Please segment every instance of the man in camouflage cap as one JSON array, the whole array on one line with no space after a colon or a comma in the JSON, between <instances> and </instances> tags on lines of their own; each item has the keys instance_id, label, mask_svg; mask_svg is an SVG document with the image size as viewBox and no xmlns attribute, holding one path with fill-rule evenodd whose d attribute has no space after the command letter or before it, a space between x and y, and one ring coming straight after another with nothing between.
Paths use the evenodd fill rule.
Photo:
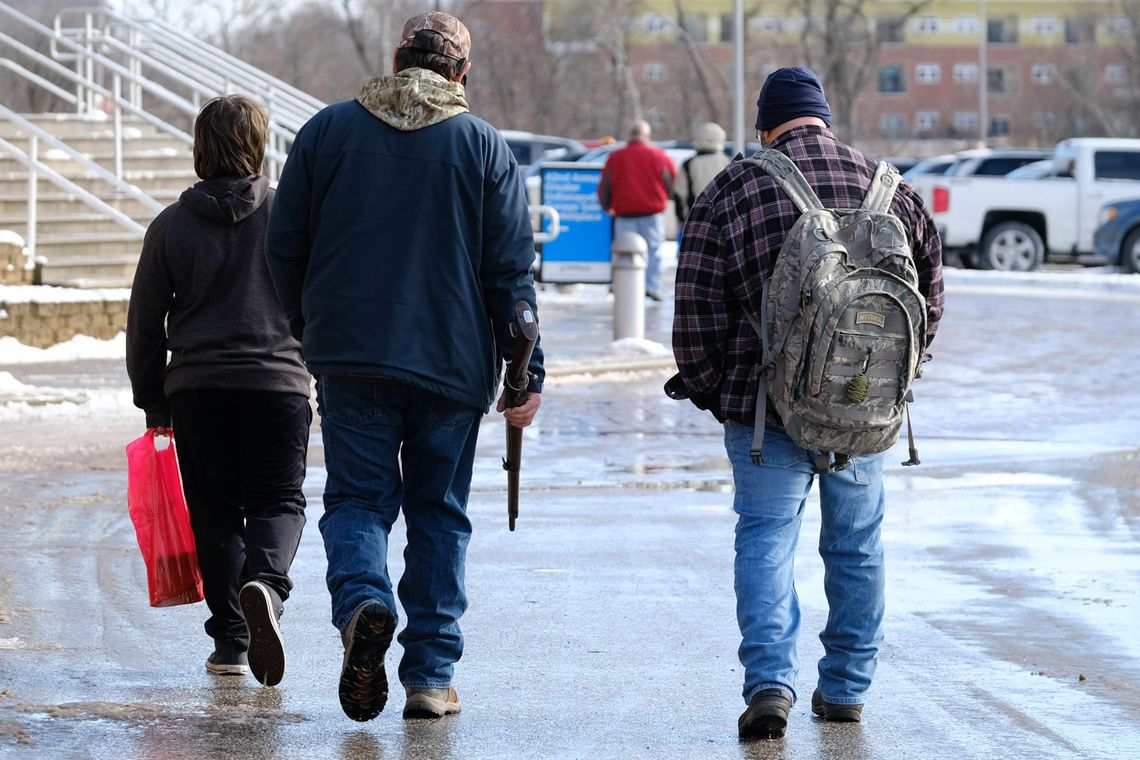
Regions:
<instances>
[{"instance_id":1,"label":"man in camouflage cap","mask_svg":"<svg viewBox=\"0 0 1140 760\"><path fill-rule=\"evenodd\" d=\"M405 23L399 48L413 48L439 54L461 63L466 62L470 49L470 35L466 27L455 17L439 11L434 11L413 16Z\"/></svg>"},{"instance_id":2,"label":"man in camouflage cap","mask_svg":"<svg viewBox=\"0 0 1140 760\"><path fill-rule=\"evenodd\" d=\"M280 179L267 239L267 254L276 287L311 373L316 376L327 472L321 530L326 550L333 621L346 647L338 691L342 708L352 720L369 721L383 710L389 689L383 661L396 627L396 601L387 568L388 533L402 510L407 527L405 569L397 590L408 620L398 639L404 650L398 673L407 695L403 717L437 718L461 710L451 677L464 647L458 620L467 607L463 573L471 525L466 513L478 428L496 393L502 364L514 347L510 327L518 300L536 306L533 279L534 244L527 204L515 159L497 129L469 113L464 87L469 68L470 34L458 18L434 11L409 18L393 56L393 74L366 81L356 99L332 105L314 116L298 133ZM538 409L544 373L541 347L534 348L528 399L522 407L498 410L517 428L529 425Z\"/></svg>"}]
</instances>

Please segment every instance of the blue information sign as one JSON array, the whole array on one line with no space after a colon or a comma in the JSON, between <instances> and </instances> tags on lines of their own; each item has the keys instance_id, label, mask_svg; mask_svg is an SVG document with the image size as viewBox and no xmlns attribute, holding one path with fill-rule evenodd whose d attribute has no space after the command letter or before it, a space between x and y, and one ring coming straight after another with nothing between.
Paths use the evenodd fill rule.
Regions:
<instances>
[{"instance_id":1,"label":"blue information sign","mask_svg":"<svg viewBox=\"0 0 1140 760\"><path fill-rule=\"evenodd\" d=\"M543 282L603 283L611 281L611 257L612 219L602 208L596 196L602 169L602 164L584 164L572 162L552 162L541 167L541 203L555 208L560 216L559 234L554 240L541 244L539 278Z\"/></svg>"}]
</instances>

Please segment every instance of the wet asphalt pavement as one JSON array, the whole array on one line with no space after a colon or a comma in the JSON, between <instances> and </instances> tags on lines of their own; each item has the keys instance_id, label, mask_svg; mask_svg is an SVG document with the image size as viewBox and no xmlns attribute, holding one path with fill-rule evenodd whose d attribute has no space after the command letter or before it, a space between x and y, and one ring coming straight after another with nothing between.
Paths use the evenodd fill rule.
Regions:
<instances>
[{"instance_id":1,"label":"wet asphalt pavement","mask_svg":"<svg viewBox=\"0 0 1140 760\"><path fill-rule=\"evenodd\" d=\"M314 428L307 485L309 521L293 571L296 588L282 623L289 656L286 678L278 688L262 688L251 678L218 678L205 673L204 605L152 610L146 604L145 574L126 511L123 445L141 432L142 416L130 407L121 363L107 360L4 366L45 406L0 405L0 746L0 758L851 758L1140 758L1140 359L1131 332L1140 319L1140 281L1103 273L1014 275L949 272L949 306L912 411L923 466L903 469L900 448L889 454L887 520L888 615L879 671L860 725L823 724L812 717L808 704L826 611L816 540L819 510L808 508L797 558L797 586L804 610L797 703L784 740L740 744L734 729L743 704L732 583L731 476L714 419L659 392L668 370L605 374L575 373L583 367L630 358L606 356L610 305L591 287L539 296L544 339L552 370L538 424L526 434L521 514L515 534L506 529L502 422L492 415L483 426L470 509L475 529L469 555L465 654L456 671L463 713L437 722L401 720L396 644L388 657L392 702L375 721L358 725L342 715L335 695L342 648L331 624L318 522L324 469L318 426ZM646 337L667 344L670 306L649 305ZM402 525L396 526L391 554L393 575L401 572Z\"/></svg>"}]
</instances>

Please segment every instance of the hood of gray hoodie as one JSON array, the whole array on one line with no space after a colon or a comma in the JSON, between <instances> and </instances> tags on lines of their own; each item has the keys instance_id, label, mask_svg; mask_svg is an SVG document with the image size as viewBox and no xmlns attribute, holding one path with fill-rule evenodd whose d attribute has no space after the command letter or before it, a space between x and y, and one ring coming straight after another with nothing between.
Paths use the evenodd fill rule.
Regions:
<instances>
[{"instance_id":1,"label":"hood of gray hoodie","mask_svg":"<svg viewBox=\"0 0 1140 760\"><path fill-rule=\"evenodd\" d=\"M269 192L269 181L265 176L255 175L244 177L221 177L204 180L184 191L180 197L181 202L198 214L218 223L233 224L241 221L258 210L265 201Z\"/></svg>"},{"instance_id":2,"label":"hood of gray hoodie","mask_svg":"<svg viewBox=\"0 0 1140 760\"><path fill-rule=\"evenodd\" d=\"M469 111L463 85L449 81L432 71L419 68L410 68L393 75L374 78L364 83L356 100L374 116L394 128L404 131L411 131L424 128Z\"/></svg>"}]
</instances>

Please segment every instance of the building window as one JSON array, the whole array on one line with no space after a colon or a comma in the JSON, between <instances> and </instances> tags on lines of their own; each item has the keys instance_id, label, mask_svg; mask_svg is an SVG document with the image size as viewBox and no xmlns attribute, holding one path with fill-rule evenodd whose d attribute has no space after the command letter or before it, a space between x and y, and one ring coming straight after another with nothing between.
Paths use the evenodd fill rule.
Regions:
<instances>
[{"instance_id":1,"label":"building window","mask_svg":"<svg viewBox=\"0 0 1140 760\"><path fill-rule=\"evenodd\" d=\"M1012 132L1012 122L1010 117L1005 115L998 115L990 118L989 123L988 136L994 137L1007 136Z\"/></svg>"},{"instance_id":2,"label":"building window","mask_svg":"<svg viewBox=\"0 0 1140 760\"><path fill-rule=\"evenodd\" d=\"M653 129L662 129L666 124L666 120L664 112L661 109L654 107L647 109L645 117Z\"/></svg>"},{"instance_id":3,"label":"building window","mask_svg":"<svg viewBox=\"0 0 1140 760\"><path fill-rule=\"evenodd\" d=\"M1051 37L1055 35L1060 31L1061 25L1060 20L1052 16L1034 17L1029 22L1029 30L1035 35L1045 37Z\"/></svg>"},{"instance_id":4,"label":"building window","mask_svg":"<svg viewBox=\"0 0 1140 760\"><path fill-rule=\"evenodd\" d=\"M1107 34L1112 37L1121 38L1125 38L1131 36L1132 32L1132 21L1127 17L1109 17L1105 22L1105 29Z\"/></svg>"},{"instance_id":5,"label":"building window","mask_svg":"<svg viewBox=\"0 0 1140 760\"><path fill-rule=\"evenodd\" d=\"M708 16L704 13L691 13L684 15L682 23L683 29L694 42L708 42Z\"/></svg>"},{"instance_id":6,"label":"building window","mask_svg":"<svg viewBox=\"0 0 1140 760\"><path fill-rule=\"evenodd\" d=\"M880 43L903 43L905 40L905 24L904 19L897 17L883 17L875 21L876 34Z\"/></svg>"},{"instance_id":7,"label":"building window","mask_svg":"<svg viewBox=\"0 0 1140 760\"><path fill-rule=\"evenodd\" d=\"M881 118L880 126L882 132L885 137L896 138L907 137L907 119L905 114L884 114Z\"/></svg>"},{"instance_id":8,"label":"building window","mask_svg":"<svg viewBox=\"0 0 1140 760\"><path fill-rule=\"evenodd\" d=\"M664 81L668 79L668 67L665 63L657 62L648 62L643 65L642 74L642 78L646 81Z\"/></svg>"},{"instance_id":9,"label":"building window","mask_svg":"<svg viewBox=\"0 0 1140 760\"><path fill-rule=\"evenodd\" d=\"M734 39L734 18L733 14L722 14L720 17L720 27L719 40L722 42L732 42Z\"/></svg>"},{"instance_id":10,"label":"building window","mask_svg":"<svg viewBox=\"0 0 1140 760\"><path fill-rule=\"evenodd\" d=\"M1012 93L1017 91L1016 71L1011 67L1000 66L988 68L987 73L987 90L992 93Z\"/></svg>"},{"instance_id":11,"label":"building window","mask_svg":"<svg viewBox=\"0 0 1140 760\"><path fill-rule=\"evenodd\" d=\"M953 116L953 126L955 130L961 133L972 133L977 131L979 123L978 113L975 111L956 111Z\"/></svg>"},{"instance_id":12,"label":"building window","mask_svg":"<svg viewBox=\"0 0 1140 760\"><path fill-rule=\"evenodd\" d=\"M940 113L937 111L917 111L915 118L915 126L917 131L922 132L928 132L937 129L940 119Z\"/></svg>"},{"instance_id":13,"label":"building window","mask_svg":"<svg viewBox=\"0 0 1140 760\"><path fill-rule=\"evenodd\" d=\"M661 34L669 31L672 25L671 20L662 14L650 12L642 16L641 24L643 31L649 34Z\"/></svg>"},{"instance_id":14,"label":"building window","mask_svg":"<svg viewBox=\"0 0 1140 760\"><path fill-rule=\"evenodd\" d=\"M972 36L977 35L979 27L978 18L975 16L958 16L955 21L955 30L958 35L967 35Z\"/></svg>"},{"instance_id":15,"label":"building window","mask_svg":"<svg viewBox=\"0 0 1140 760\"><path fill-rule=\"evenodd\" d=\"M936 63L921 63L917 64L915 74L917 82L921 84L936 84L941 80L940 65Z\"/></svg>"},{"instance_id":16,"label":"building window","mask_svg":"<svg viewBox=\"0 0 1140 760\"><path fill-rule=\"evenodd\" d=\"M987 20L987 39L989 43L1018 43L1018 38L1017 19L1013 16L1008 17L992 18Z\"/></svg>"},{"instance_id":17,"label":"building window","mask_svg":"<svg viewBox=\"0 0 1140 760\"><path fill-rule=\"evenodd\" d=\"M934 35L938 33L940 29L940 19L936 16L927 15L921 16L916 20L915 25L916 30L921 34L928 35Z\"/></svg>"},{"instance_id":18,"label":"building window","mask_svg":"<svg viewBox=\"0 0 1140 760\"><path fill-rule=\"evenodd\" d=\"M782 30L781 17L774 15L763 15L761 16L753 17L746 22L748 27L757 31L762 34L769 35L779 34Z\"/></svg>"},{"instance_id":19,"label":"building window","mask_svg":"<svg viewBox=\"0 0 1140 760\"><path fill-rule=\"evenodd\" d=\"M1065 19L1065 40L1066 44L1074 45L1079 44L1091 44L1095 38L1095 24L1093 20L1085 15L1081 17L1069 17Z\"/></svg>"},{"instance_id":20,"label":"building window","mask_svg":"<svg viewBox=\"0 0 1140 760\"><path fill-rule=\"evenodd\" d=\"M1057 115L1052 112L1034 112L1031 118L1031 122L1034 128L1040 132L1049 132L1057 124Z\"/></svg>"},{"instance_id":21,"label":"building window","mask_svg":"<svg viewBox=\"0 0 1140 760\"><path fill-rule=\"evenodd\" d=\"M1110 64L1105 67L1104 76L1104 80L1106 84L1115 85L1124 85L1127 81L1127 70L1125 66L1117 64Z\"/></svg>"},{"instance_id":22,"label":"building window","mask_svg":"<svg viewBox=\"0 0 1140 760\"><path fill-rule=\"evenodd\" d=\"M960 63L954 65L953 74L954 82L960 84L975 84L978 80L978 72L979 68L977 64L969 63Z\"/></svg>"},{"instance_id":23,"label":"building window","mask_svg":"<svg viewBox=\"0 0 1140 760\"><path fill-rule=\"evenodd\" d=\"M1043 85L1051 84L1055 75L1055 67L1051 64L1034 64L1031 68L1031 78L1034 84Z\"/></svg>"},{"instance_id":24,"label":"building window","mask_svg":"<svg viewBox=\"0 0 1140 760\"><path fill-rule=\"evenodd\" d=\"M880 69L878 73L878 91L885 93L898 93L905 92L905 82L903 70L901 66L887 66Z\"/></svg>"}]
</instances>

